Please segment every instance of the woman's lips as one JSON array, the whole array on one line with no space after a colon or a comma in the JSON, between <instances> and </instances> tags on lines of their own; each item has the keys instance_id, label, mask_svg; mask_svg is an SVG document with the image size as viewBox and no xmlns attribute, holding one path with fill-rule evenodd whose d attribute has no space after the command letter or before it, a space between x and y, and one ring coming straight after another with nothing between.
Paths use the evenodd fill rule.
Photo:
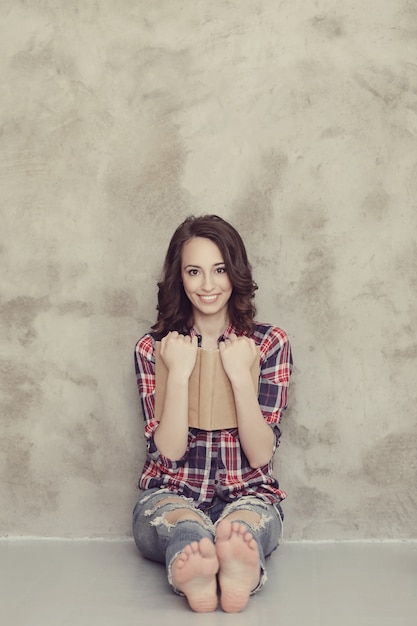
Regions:
<instances>
[{"instance_id":1,"label":"woman's lips","mask_svg":"<svg viewBox=\"0 0 417 626\"><path fill-rule=\"evenodd\" d=\"M209 304L214 302L218 299L219 295L220 294L218 294L207 296L199 294L199 299L203 301L205 303Z\"/></svg>"}]
</instances>

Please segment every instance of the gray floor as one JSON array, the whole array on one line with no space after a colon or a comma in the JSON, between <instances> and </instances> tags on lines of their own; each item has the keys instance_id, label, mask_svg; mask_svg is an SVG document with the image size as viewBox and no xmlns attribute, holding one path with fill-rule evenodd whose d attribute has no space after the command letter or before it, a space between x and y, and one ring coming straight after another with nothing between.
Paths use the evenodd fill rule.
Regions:
<instances>
[{"instance_id":1,"label":"gray floor","mask_svg":"<svg viewBox=\"0 0 417 626\"><path fill-rule=\"evenodd\" d=\"M164 567L142 560L131 541L113 541L1 540L0 545L0 625L5 626L137 626L141 624L198 625L243 625L282 624L288 626L417 626L417 543L284 543L268 561L269 581L262 591L250 600L249 606L243 613L235 615L224 614L220 609L213 613L196 615L189 610L184 599L172 594L165 582Z\"/></svg>"}]
</instances>

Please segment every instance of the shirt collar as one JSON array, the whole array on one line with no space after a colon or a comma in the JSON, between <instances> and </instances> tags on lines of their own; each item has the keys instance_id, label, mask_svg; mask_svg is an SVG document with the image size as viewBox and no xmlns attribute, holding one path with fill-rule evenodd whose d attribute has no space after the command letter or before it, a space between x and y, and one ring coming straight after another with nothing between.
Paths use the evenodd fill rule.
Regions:
<instances>
[{"instance_id":1,"label":"shirt collar","mask_svg":"<svg viewBox=\"0 0 417 626\"><path fill-rule=\"evenodd\" d=\"M218 343L225 340L225 339L229 338L232 333L236 333L236 331L233 326L232 324L229 324L222 335L218 338ZM198 334L196 330L192 327L189 332L191 337L196 336L197 336L198 340L199 346L201 346L202 338L202 336Z\"/></svg>"}]
</instances>

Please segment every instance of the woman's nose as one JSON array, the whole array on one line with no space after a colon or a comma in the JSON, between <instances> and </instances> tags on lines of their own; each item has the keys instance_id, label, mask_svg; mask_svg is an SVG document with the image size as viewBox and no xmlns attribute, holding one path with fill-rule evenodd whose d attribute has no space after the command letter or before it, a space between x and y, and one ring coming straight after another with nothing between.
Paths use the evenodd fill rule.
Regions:
<instances>
[{"instance_id":1,"label":"woman's nose","mask_svg":"<svg viewBox=\"0 0 417 626\"><path fill-rule=\"evenodd\" d=\"M213 279L211 275L204 275L203 277L203 281L202 288L206 291L210 291L214 288Z\"/></svg>"}]
</instances>

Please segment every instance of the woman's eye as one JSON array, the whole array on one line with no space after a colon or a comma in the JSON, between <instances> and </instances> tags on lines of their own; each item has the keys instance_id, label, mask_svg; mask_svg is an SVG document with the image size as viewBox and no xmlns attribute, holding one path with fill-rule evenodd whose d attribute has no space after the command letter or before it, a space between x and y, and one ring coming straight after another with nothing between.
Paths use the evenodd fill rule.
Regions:
<instances>
[{"instance_id":1,"label":"woman's eye","mask_svg":"<svg viewBox=\"0 0 417 626\"><path fill-rule=\"evenodd\" d=\"M192 276L196 276L198 274L198 270L196 269L190 269L188 272L189 275Z\"/></svg>"},{"instance_id":2,"label":"woman's eye","mask_svg":"<svg viewBox=\"0 0 417 626\"><path fill-rule=\"evenodd\" d=\"M222 274L226 272L226 268L224 267L220 267L218 268L217 269L217 273Z\"/></svg>"}]
</instances>

